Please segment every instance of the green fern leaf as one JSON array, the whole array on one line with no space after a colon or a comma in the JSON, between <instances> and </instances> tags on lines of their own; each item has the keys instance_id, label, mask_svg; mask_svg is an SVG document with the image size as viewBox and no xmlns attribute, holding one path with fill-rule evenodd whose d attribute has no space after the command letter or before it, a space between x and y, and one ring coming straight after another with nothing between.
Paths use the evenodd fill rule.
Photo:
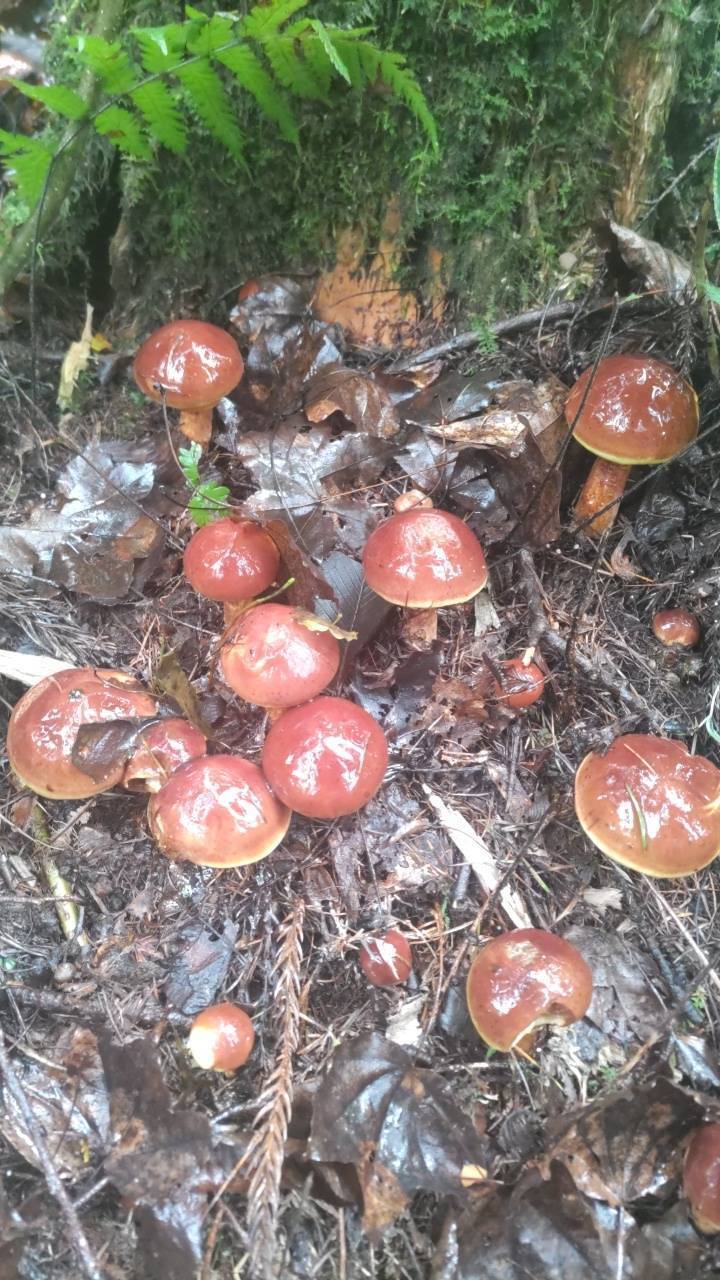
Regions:
<instances>
[{"instance_id":1,"label":"green fern leaf","mask_svg":"<svg viewBox=\"0 0 720 1280\"><path fill-rule=\"evenodd\" d=\"M154 81L136 88L130 95L132 101L144 117L148 131L160 143L172 151L179 153L185 152L187 144L186 130L172 94L163 81Z\"/></svg>"},{"instance_id":2,"label":"green fern leaf","mask_svg":"<svg viewBox=\"0 0 720 1280\"><path fill-rule=\"evenodd\" d=\"M307 6L308 0L274 0L269 4L259 4L253 7L242 23L243 32L260 42L276 33L283 24L298 11Z\"/></svg>"},{"instance_id":3,"label":"green fern leaf","mask_svg":"<svg viewBox=\"0 0 720 1280\"><path fill-rule=\"evenodd\" d=\"M273 36L264 41L263 48L278 82L300 98L327 100L328 74L322 79L306 58L298 56L294 42L282 36ZM327 70L327 59L323 60L323 68Z\"/></svg>"},{"instance_id":4,"label":"green fern leaf","mask_svg":"<svg viewBox=\"0 0 720 1280\"><path fill-rule=\"evenodd\" d=\"M128 55L118 42L109 42L99 36L91 35L82 35L77 38L78 55L83 64L95 72L110 95L125 93L137 82L137 70L133 65Z\"/></svg>"},{"instance_id":5,"label":"green fern leaf","mask_svg":"<svg viewBox=\"0 0 720 1280\"><path fill-rule=\"evenodd\" d=\"M225 15L215 14L210 20L205 22L199 29L188 38L187 47L194 55L200 54L211 55L219 48L229 43L235 36L233 19Z\"/></svg>"},{"instance_id":6,"label":"green fern leaf","mask_svg":"<svg viewBox=\"0 0 720 1280\"><path fill-rule=\"evenodd\" d=\"M174 23L163 27L149 28L133 28L132 33L140 48L142 65L145 71L151 74L156 74L174 70L182 60L189 32L186 24Z\"/></svg>"},{"instance_id":7,"label":"green fern leaf","mask_svg":"<svg viewBox=\"0 0 720 1280\"><path fill-rule=\"evenodd\" d=\"M64 118L78 120L86 113L87 107L80 95L68 87L61 85L31 85L8 76L8 81L22 93L26 96L39 101Z\"/></svg>"},{"instance_id":8,"label":"green fern leaf","mask_svg":"<svg viewBox=\"0 0 720 1280\"><path fill-rule=\"evenodd\" d=\"M123 153L139 159L149 160L152 156L151 149L136 116L130 111L116 105L108 107L95 117L93 124L98 133L108 138Z\"/></svg>"},{"instance_id":9,"label":"green fern leaf","mask_svg":"<svg viewBox=\"0 0 720 1280\"><path fill-rule=\"evenodd\" d=\"M200 61L182 65L176 68L176 73L186 91L197 114L208 130L224 144L237 160L242 160L243 138L235 120L232 106L220 79L207 58Z\"/></svg>"},{"instance_id":10,"label":"green fern leaf","mask_svg":"<svg viewBox=\"0 0 720 1280\"><path fill-rule=\"evenodd\" d=\"M347 83L351 84L351 76L328 31L320 20L311 19L309 25L316 34L324 52L331 65Z\"/></svg>"},{"instance_id":11,"label":"green fern leaf","mask_svg":"<svg viewBox=\"0 0 720 1280\"><path fill-rule=\"evenodd\" d=\"M11 178L20 196L29 206L34 207L41 195L52 158L52 150L36 138L0 130L0 154L6 161L7 176Z\"/></svg>"},{"instance_id":12,"label":"green fern leaf","mask_svg":"<svg viewBox=\"0 0 720 1280\"><path fill-rule=\"evenodd\" d=\"M333 34L333 44L348 73L350 83L353 88L360 89L364 87L366 79L358 49L357 44L350 40L345 40L340 34Z\"/></svg>"},{"instance_id":13,"label":"green fern leaf","mask_svg":"<svg viewBox=\"0 0 720 1280\"><path fill-rule=\"evenodd\" d=\"M358 52L368 82L373 83L379 78L386 83L396 96L406 104L425 131L436 151L439 145L436 125L423 94L412 71L405 66L405 60L400 54L380 51L368 42L358 42Z\"/></svg>"},{"instance_id":14,"label":"green fern leaf","mask_svg":"<svg viewBox=\"0 0 720 1280\"><path fill-rule=\"evenodd\" d=\"M217 54L217 58L232 74L242 88L252 94L265 114L276 123L282 135L289 141L297 145L299 138L297 125L286 99L253 51L246 45L240 45Z\"/></svg>"}]
</instances>

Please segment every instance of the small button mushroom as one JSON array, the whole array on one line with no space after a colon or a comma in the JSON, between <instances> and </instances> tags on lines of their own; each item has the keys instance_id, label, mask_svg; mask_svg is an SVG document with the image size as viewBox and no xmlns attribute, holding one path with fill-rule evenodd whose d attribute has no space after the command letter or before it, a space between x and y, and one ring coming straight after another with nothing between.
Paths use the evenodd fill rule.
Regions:
<instances>
[{"instance_id":1,"label":"small button mushroom","mask_svg":"<svg viewBox=\"0 0 720 1280\"><path fill-rule=\"evenodd\" d=\"M138 743L125 768L122 781L126 790L153 793L159 790L177 768L191 760L206 755L206 741L204 735L191 724L179 717L170 717L151 725L141 732Z\"/></svg>"},{"instance_id":2,"label":"small button mushroom","mask_svg":"<svg viewBox=\"0 0 720 1280\"><path fill-rule=\"evenodd\" d=\"M209 1007L198 1014L194 1020L188 1037L188 1049L198 1067L204 1070L232 1072L245 1065L253 1049L255 1038L254 1027L248 1015L240 1007L228 1002L223 1002Z\"/></svg>"},{"instance_id":3,"label":"small button mushroom","mask_svg":"<svg viewBox=\"0 0 720 1280\"><path fill-rule=\"evenodd\" d=\"M251 609L240 618L222 647L220 655L221 668L226 681L236 694L250 703L273 709L283 709L311 700L328 686L337 672L340 660L340 648L337 639L328 631L310 629L302 620L302 613L290 606L268 603Z\"/></svg>"},{"instance_id":4,"label":"small button mushroom","mask_svg":"<svg viewBox=\"0 0 720 1280\"><path fill-rule=\"evenodd\" d=\"M292 810L310 818L333 819L360 809L371 799L381 785L387 767L388 751L385 736L379 724L363 709L345 698L322 696L306 704L284 711L270 728L263 747L262 768L273 790L280 800Z\"/></svg>"},{"instance_id":5,"label":"small button mushroom","mask_svg":"<svg viewBox=\"0 0 720 1280\"><path fill-rule=\"evenodd\" d=\"M402 513L415 508L420 507L427 509L433 508L433 502L431 498L422 491L415 489L410 489L396 497L393 503L393 510L397 513Z\"/></svg>"},{"instance_id":6,"label":"small button mushroom","mask_svg":"<svg viewBox=\"0 0 720 1280\"><path fill-rule=\"evenodd\" d=\"M654 877L678 877L696 872L712 861L720 851L720 770L704 757L691 755L682 743L649 735L635 734L618 737L605 754L589 753L578 769L575 782L575 806L578 819L588 838L609 857L624 866Z\"/></svg>"},{"instance_id":7,"label":"small button mushroom","mask_svg":"<svg viewBox=\"0 0 720 1280\"><path fill-rule=\"evenodd\" d=\"M495 700L515 709L523 709L538 701L544 692L545 676L540 667L534 662L526 663L520 658L513 658L500 663L500 681L493 679L492 689Z\"/></svg>"},{"instance_id":8,"label":"small button mushroom","mask_svg":"<svg viewBox=\"0 0 720 1280\"><path fill-rule=\"evenodd\" d=\"M272 538L260 525L247 519L235 520L229 517L219 519L199 528L192 536L184 551L183 566L185 577L196 592L209 599L227 604L238 604L249 600L268 589L276 578L280 562L279 552Z\"/></svg>"},{"instance_id":9,"label":"small button mushroom","mask_svg":"<svg viewBox=\"0 0 720 1280\"><path fill-rule=\"evenodd\" d=\"M412 955L410 945L406 937L399 931L391 928L380 934L365 939L361 945L359 957L360 966L365 977L373 986L388 987L405 983L412 972Z\"/></svg>"},{"instance_id":10,"label":"small button mushroom","mask_svg":"<svg viewBox=\"0 0 720 1280\"><path fill-rule=\"evenodd\" d=\"M658 611L652 618L652 629L655 636L664 646L675 648L691 648L697 645L701 634L699 621L695 614L685 609L677 608Z\"/></svg>"},{"instance_id":11,"label":"small button mushroom","mask_svg":"<svg viewBox=\"0 0 720 1280\"><path fill-rule=\"evenodd\" d=\"M242 378L244 367L242 357L234 339L224 330L202 321L190 319L172 322L155 331L139 349L133 367L134 377L140 389L149 398L180 410L180 429L188 438L201 444L207 444L211 437L213 409L223 397L229 394Z\"/></svg>"},{"instance_id":12,"label":"small button mushroom","mask_svg":"<svg viewBox=\"0 0 720 1280\"><path fill-rule=\"evenodd\" d=\"M683 1185L685 1195L689 1203L693 1219L699 1230L705 1233L712 1234L720 1232L720 1124L712 1123L701 1126L692 1133L684 1162Z\"/></svg>"},{"instance_id":13,"label":"small button mushroom","mask_svg":"<svg viewBox=\"0 0 720 1280\"><path fill-rule=\"evenodd\" d=\"M566 1026L582 1018L586 1012L592 996L592 978L590 969L580 953L566 940L549 932L530 928L506 932L493 939L476 955L469 972L466 991L469 1014L479 1035L493 1049L508 1053L540 1025Z\"/></svg>"},{"instance_id":14,"label":"small button mushroom","mask_svg":"<svg viewBox=\"0 0 720 1280\"><path fill-rule=\"evenodd\" d=\"M408 510L397 512L378 526L369 537L363 553L363 567L367 583L374 592L389 603L413 609L439 608L459 604L472 599L487 583L487 566L481 545L470 529L456 515L436 509L414 506Z\"/></svg>"},{"instance_id":15,"label":"small button mushroom","mask_svg":"<svg viewBox=\"0 0 720 1280\"><path fill-rule=\"evenodd\" d=\"M78 731L81 726L121 719L135 719L155 715L156 699L132 676L121 671L89 668L68 668L45 678L28 690L15 705L10 719L7 736L7 750L11 768L21 783L37 794L52 799L85 799L117 785L123 777L124 761L119 761L116 770L102 781L96 781L73 763L72 753Z\"/></svg>"},{"instance_id":16,"label":"small button mushroom","mask_svg":"<svg viewBox=\"0 0 720 1280\"><path fill-rule=\"evenodd\" d=\"M653 465L672 459L696 438L699 419L697 397L692 387L669 365L644 354L612 355L600 361L596 369L587 368L571 389L565 406L565 416L576 441L597 456L574 510L577 521L582 524L597 512L603 513L584 526L585 532L596 538L612 527L631 467L635 465Z\"/></svg>"},{"instance_id":17,"label":"small button mushroom","mask_svg":"<svg viewBox=\"0 0 720 1280\"><path fill-rule=\"evenodd\" d=\"M148 808L148 822L153 838L163 853L174 859L184 859L199 865L221 868L250 864L263 859L279 845L288 830L291 815L272 793L260 769L254 764L236 756L222 754L193 760L177 769L161 789L151 797Z\"/></svg>"}]
</instances>

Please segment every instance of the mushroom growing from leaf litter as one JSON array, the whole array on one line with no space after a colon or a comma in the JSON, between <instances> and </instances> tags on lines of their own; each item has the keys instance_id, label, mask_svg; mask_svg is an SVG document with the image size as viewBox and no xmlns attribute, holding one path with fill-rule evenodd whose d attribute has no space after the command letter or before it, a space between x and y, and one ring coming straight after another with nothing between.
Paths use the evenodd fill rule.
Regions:
<instances>
[{"instance_id":1,"label":"mushroom growing from leaf litter","mask_svg":"<svg viewBox=\"0 0 720 1280\"><path fill-rule=\"evenodd\" d=\"M308 701L323 691L333 679L339 667L340 651L338 640L323 626L322 621L291 606L266 602L250 609L240 617L221 648L220 659L223 676L235 693L250 703L272 709L284 709Z\"/></svg>"},{"instance_id":2,"label":"mushroom growing from leaf litter","mask_svg":"<svg viewBox=\"0 0 720 1280\"><path fill-rule=\"evenodd\" d=\"M409 942L403 933L391 928L384 932L365 939L361 945L359 957L360 966L365 977L373 986L388 987L405 983L412 972L412 954Z\"/></svg>"},{"instance_id":3,"label":"mushroom growing from leaf litter","mask_svg":"<svg viewBox=\"0 0 720 1280\"><path fill-rule=\"evenodd\" d=\"M575 517L589 535L598 537L612 527L631 466L652 465L671 460L696 438L699 419L697 397L692 387L669 365L643 354L610 355L594 367L587 368L571 389L565 406L565 416L576 441L597 456L574 510ZM596 512L603 512L587 523Z\"/></svg>"},{"instance_id":4,"label":"mushroom growing from leaf litter","mask_svg":"<svg viewBox=\"0 0 720 1280\"><path fill-rule=\"evenodd\" d=\"M169 323L153 333L138 350L133 367L136 382L145 395L180 411L180 429L188 438L201 444L207 444L211 437L213 408L232 391L242 378L244 367L242 357L234 339L223 329L199 320L187 319Z\"/></svg>"},{"instance_id":5,"label":"mushroom growing from leaf litter","mask_svg":"<svg viewBox=\"0 0 720 1280\"><path fill-rule=\"evenodd\" d=\"M577 950L563 938L545 931L531 928L506 932L493 939L476 956L469 971L466 990L468 1010L478 1033L491 1048L507 1053L540 1025L566 1026L584 1017L592 997L592 975L587 963Z\"/></svg>"},{"instance_id":6,"label":"mushroom growing from leaf litter","mask_svg":"<svg viewBox=\"0 0 720 1280\"><path fill-rule=\"evenodd\" d=\"M678 608L658 611L653 617L652 622L653 633L660 643L670 648L691 648L697 645L701 633L699 621L695 614L688 610Z\"/></svg>"},{"instance_id":7,"label":"mushroom growing from leaf litter","mask_svg":"<svg viewBox=\"0 0 720 1280\"><path fill-rule=\"evenodd\" d=\"M476 536L457 516L441 510L416 504L408 509L401 509L380 524L370 535L363 551L363 569L368 586L383 599L392 604L413 609L434 609L463 603L471 599L486 585L488 576L484 553Z\"/></svg>"},{"instance_id":8,"label":"mushroom growing from leaf litter","mask_svg":"<svg viewBox=\"0 0 720 1280\"><path fill-rule=\"evenodd\" d=\"M183 558L184 576L197 593L212 600L226 604L238 604L250 600L264 591L273 583L279 569L280 557L276 544L262 526L251 520L225 517L198 528L186 545Z\"/></svg>"},{"instance_id":9,"label":"mushroom growing from leaf litter","mask_svg":"<svg viewBox=\"0 0 720 1280\"><path fill-rule=\"evenodd\" d=\"M639 733L618 737L604 754L590 753L579 766L575 782L575 806L578 819L588 838L609 857L622 865L655 877L678 877L696 872L712 861L720 851L720 770L706 758L692 754L678 741Z\"/></svg>"},{"instance_id":10,"label":"mushroom growing from leaf litter","mask_svg":"<svg viewBox=\"0 0 720 1280\"><path fill-rule=\"evenodd\" d=\"M523 709L537 702L544 692L545 682L545 674L535 662L525 663L520 657L500 662L500 680L493 679L492 686L495 701L516 709Z\"/></svg>"},{"instance_id":11,"label":"mushroom growing from leaf litter","mask_svg":"<svg viewBox=\"0 0 720 1280\"><path fill-rule=\"evenodd\" d=\"M695 1129L692 1134L685 1158L683 1177L683 1188L690 1207L693 1219L700 1231L713 1234L720 1232L720 1123L710 1123Z\"/></svg>"},{"instance_id":12,"label":"mushroom growing from leaf litter","mask_svg":"<svg viewBox=\"0 0 720 1280\"><path fill-rule=\"evenodd\" d=\"M388 755L387 743L381 727L368 712L345 698L321 696L308 703L284 711L270 728L262 751L262 768L274 792L290 809L310 818L331 819L351 813L364 806L378 790L386 771Z\"/></svg>"},{"instance_id":13,"label":"mushroom growing from leaf litter","mask_svg":"<svg viewBox=\"0 0 720 1280\"><path fill-rule=\"evenodd\" d=\"M188 1049L195 1062L200 1069L224 1072L233 1072L246 1063L253 1049L255 1038L254 1027L248 1015L238 1006L227 1001L210 1006L199 1013L194 1020L188 1038Z\"/></svg>"},{"instance_id":14,"label":"mushroom growing from leaf litter","mask_svg":"<svg viewBox=\"0 0 720 1280\"><path fill-rule=\"evenodd\" d=\"M174 772L164 786L151 797L148 808L148 821L152 836L162 852L175 859L184 859L199 865L221 868L249 864L261 860L276 848L287 832L291 815L272 793L260 769L252 763L237 756L220 754L191 761Z\"/></svg>"},{"instance_id":15,"label":"mushroom growing from leaf litter","mask_svg":"<svg viewBox=\"0 0 720 1280\"><path fill-rule=\"evenodd\" d=\"M39 795L52 799L86 799L122 782L127 758L120 760L110 776L99 782L77 767L71 755L80 726L154 716L158 702L133 676L121 671L90 668L67 668L43 679L24 693L13 709L7 733L7 751L11 767L21 783Z\"/></svg>"},{"instance_id":16,"label":"mushroom growing from leaf litter","mask_svg":"<svg viewBox=\"0 0 720 1280\"><path fill-rule=\"evenodd\" d=\"M141 731L138 743L123 772L122 784L129 791L144 791L153 793L159 790L177 768L191 760L206 755L206 740L200 730L179 717L169 717L158 722Z\"/></svg>"}]
</instances>

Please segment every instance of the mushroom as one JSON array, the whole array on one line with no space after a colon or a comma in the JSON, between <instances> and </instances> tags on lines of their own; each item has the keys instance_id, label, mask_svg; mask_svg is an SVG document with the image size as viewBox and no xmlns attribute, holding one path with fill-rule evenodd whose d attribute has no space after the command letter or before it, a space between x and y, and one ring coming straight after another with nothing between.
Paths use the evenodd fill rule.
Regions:
<instances>
[{"instance_id":1,"label":"mushroom","mask_svg":"<svg viewBox=\"0 0 720 1280\"><path fill-rule=\"evenodd\" d=\"M246 1063L253 1049L255 1038L254 1027L248 1015L235 1004L224 1002L210 1006L198 1014L194 1020L188 1038L188 1049L198 1067L204 1070L213 1070L223 1072L233 1072Z\"/></svg>"},{"instance_id":2,"label":"mushroom","mask_svg":"<svg viewBox=\"0 0 720 1280\"><path fill-rule=\"evenodd\" d=\"M540 1025L566 1026L582 1018L586 1012L592 996L592 974L584 958L568 941L550 932L529 928L502 933L487 944L474 959L468 975L466 992L469 1014L479 1035L493 1049L508 1053Z\"/></svg>"},{"instance_id":3,"label":"mushroom","mask_svg":"<svg viewBox=\"0 0 720 1280\"><path fill-rule=\"evenodd\" d=\"M340 649L337 639L327 630L311 628L303 622L303 612L288 605L266 603L251 609L240 617L220 651L221 668L225 679L233 691L248 702L267 708L278 709L288 708L312 699L329 685L338 670L340 659Z\"/></svg>"},{"instance_id":4,"label":"mushroom","mask_svg":"<svg viewBox=\"0 0 720 1280\"><path fill-rule=\"evenodd\" d=\"M125 768L122 780L124 788L131 791L144 791L152 793L158 791L177 768L191 760L206 755L206 740L201 731L180 717L170 717L153 723L141 732L138 743Z\"/></svg>"},{"instance_id":5,"label":"mushroom","mask_svg":"<svg viewBox=\"0 0 720 1280\"><path fill-rule=\"evenodd\" d=\"M362 972L372 985L380 987L388 987L405 983L412 972L412 955L410 945L406 937L399 931L392 928L364 940L360 948L359 961Z\"/></svg>"},{"instance_id":6,"label":"mushroom","mask_svg":"<svg viewBox=\"0 0 720 1280\"><path fill-rule=\"evenodd\" d=\"M363 567L368 586L383 599L392 604L414 609L436 609L465 602L474 597L487 583L487 567L482 547L474 534L458 517L448 512L416 504L407 509L398 510L371 533L363 553ZM402 508L406 494L396 502Z\"/></svg>"},{"instance_id":7,"label":"mushroom","mask_svg":"<svg viewBox=\"0 0 720 1280\"><path fill-rule=\"evenodd\" d=\"M385 736L379 724L363 709L345 698L322 696L306 704L283 711L269 730L262 750L262 767L270 785L280 800L292 810L310 818L333 819L358 810L369 801L381 785L387 765L388 751Z\"/></svg>"},{"instance_id":8,"label":"mushroom","mask_svg":"<svg viewBox=\"0 0 720 1280\"><path fill-rule=\"evenodd\" d=\"M174 859L185 859L198 865L222 868L254 863L266 857L285 838L291 814L273 795L260 769L254 764L236 756L222 754L193 760L177 769L161 789L151 797L148 808L148 822L152 836L163 853Z\"/></svg>"},{"instance_id":9,"label":"mushroom","mask_svg":"<svg viewBox=\"0 0 720 1280\"><path fill-rule=\"evenodd\" d=\"M608 356L594 368L587 368L571 389L565 406L565 416L576 440L597 456L574 510L575 517L592 537L598 537L612 527L631 467L635 465L652 465L671 460L696 438L698 427L698 402L693 388L670 366L652 357L636 354ZM589 523L585 524L596 512L603 512Z\"/></svg>"},{"instance_id":10,"label":"mushroom","mask_svg":"<svg viewBox=\"0 0 720 1280\"><path fill-rule=\"evenodd\" d=\"M691 874L709 864L720 851L720 770L705 757L690 754L682 743L649 735L635 734L618 737L605 754L589 753L578 769L575 782L575 806L578 819L588 838L609 857L624 866L655 877L677 877Z\"/></svg>"},{"instance_id":11,"label":"mushroom","mask_svg":"<svg viewBox=\"0 0 720 1280\"><path fill-rule=\"evenodd\" d=\"M279 568L280 556L276 544L262 526L250 520L227 518L219 519L199 528L186 545L183 558L183 566L185 577L196 592L209 599L227 604L238 604L249 600L266 590L274 581Z\"/></svg>"},{"instance_id":12,"label":"mushroom","mask_svg":"<svg viewBox=\"0 0 720 1280\"><path fill-rule=\"evenodd\" d=\"M693 1220L700 1231L710 1234L720 1232L720 1123L710 1123L693 1130L685 1158L683 1176L684 1193L689 1202Z\"/></svg>"},{"instance_id":13,"label":"mushroom","mask_svg":"<svg viewBox=\"0 0 720 1280\"><path fill-rule=\"evenodd\" d=\"M155 331L140 348L134 361L133 372L139 388L149 398L180 410L180 430L191 440L204 445L210 440L212 427L212 410L222 398L230 393L242 378L244 367L242 357L234 339L222 329L202 321L190 319L172 322Z\"/></svg>"},{"instance_id":14,"label":"mushroom","mask_svg":"<svg viewBox=\"0 0 720 1280\"><path fill-rule=\"evenodd\" d=\"M516 709L526 708L536 702L543 694L545 683L545 674L535 662L526 662L521 658L513 658L500 663L500 679L493 678L492 688L495 701Z\"/></svg>"},{"instance_id":15,"label":"mushroom","mask_svg":"<svg viewBox=\"0 0 720 1280\"><path fill-rule=\"evenodd\" d=\"M697 645L701 634L699 621L695 614L685 609L677 608L658 611L652 618L652 629L655 636L663 645L673 648L691 648Z\"/></svg>"},{"instance_id":16,"label":"mushroom","mask_svg":"<svg viewBox=\"0 0 720 1280\"><path fill-rule=\"evenodd\" d=\"M24 693L13 709L7 733L7 751L10 764L20 783L39 795L52 799L85 799L117 785L122 779L126 761L120 759L115 770L101 781L94 780L73 763L72 753L79 728L84 725L152 716L156 713L156 699L132 676L121 671L89 668L67 668L43 679Z\"/></svg>"}]
</instances>

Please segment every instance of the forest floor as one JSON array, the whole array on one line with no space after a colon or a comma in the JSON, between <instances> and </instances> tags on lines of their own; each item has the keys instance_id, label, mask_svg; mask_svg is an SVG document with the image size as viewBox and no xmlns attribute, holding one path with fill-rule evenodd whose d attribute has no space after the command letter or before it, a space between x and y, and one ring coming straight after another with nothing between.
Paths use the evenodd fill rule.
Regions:
<instances>
[{"instance_id":1,"label":"forest floor","mask_svg":"<svg viewBox=\"0 0 720 1280\"><path fill-rule=\"evenodd\" d=\"M142 797L112 791L83 803L32 803L9 779L0 811L0 1017L9 1064L0 1130L0 1275L62 1280L82 1274L186 1280L250 1276L252 1263L291 1278L424 1277L459 1280L514 1276L672 1280L720 1273L720 1251L692 1227L679 1188L684 1138L718 1097L720 1000L715 869L679 881L653 881L611 864L583 836L573 811L573 776L584 755L626 732L666 732L720 763L709 714L720 676L720 393L708 374L703 329L691 303L654 297L597 308L612 292L600 261L593 293L564 318L516 326L488 356L471 349L425 363L410 346L382 355L341 349L341 336L312 318L305 286L270 278L234 311L235 334L249 356L245 381L221 407L202 480L223 483L254 517L284 524L285 566L296 580L290 598L328 612L357 633L336 686L382 721L392 750L386 784L363 812L330 824L295 818L284 844L257 866L220 872L170 861L152 847ZM8 423L2 485L2 646L84 665L130 669L204 722L213 748L258 757L266 715L233 699L213 667L222 612L193 594L180 573L189 491L170 450L162 409L137 394L123 353L98 356L79 409L57 419L57 358L71 337L39 322L35 389L25 343L7 343L0 367L1 409ZM563 391L601 352L643 350L675 363L694 381L701 396L701 439L677 463L634 475L613 532L600 548L573 527L570 509L588 460L565 436ZM466 860L474 845L488 851L533 925L562 932L589 958L596 986L588 1016L564 1032L541 1035L529 1056L491 1054L471 1029L464 1004L464 976L479 943L510 925L499 892L488 898ZM488 552L490 587L472 604L440 611L436 631L363 591L358 559L366 536L400 491L413 486L468 520ZM192 1016L209 1002L236 1000L252 1014L258 1040L248 1065L231 1078L195 1070L184 1045ZM362 937L391 923L404 929L413 947L414 975L405 987L370 989L357 964ZM487 671L532 647L549 678L541 701L516 714L487 696ZM655 610L673 604L693 609L704 628L700 647L685 655L664 652L649 628ZM54 866L71 889L64 936L51 886ZM23 686L3 680L3 705L8 712ZM18 1107L21 1094L33 1105L30 1132ZM53 1192L53 1168L70 1197L62 1205Z\"/></svg>"}]
</instances>

